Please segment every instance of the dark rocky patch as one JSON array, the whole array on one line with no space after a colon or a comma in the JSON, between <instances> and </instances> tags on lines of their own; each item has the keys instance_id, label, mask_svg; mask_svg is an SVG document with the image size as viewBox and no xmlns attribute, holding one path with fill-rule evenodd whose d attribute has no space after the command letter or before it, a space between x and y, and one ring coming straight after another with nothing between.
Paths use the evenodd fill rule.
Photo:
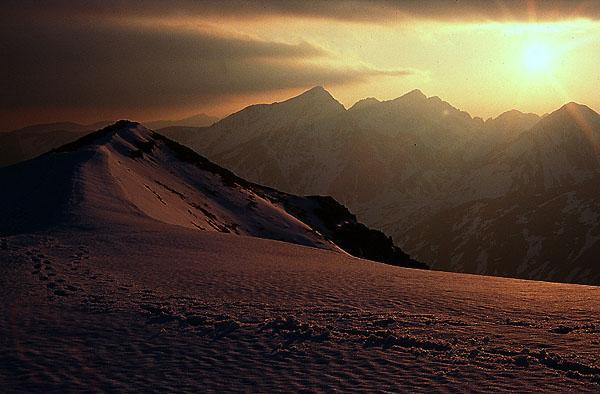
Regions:
<instances>
[{"instance_id":1,"label":"dark rocky patch","mask_svg":"<svg viewBox=\"0 0 600 394\"><path fill-rule=\"evenodd\" d=\"M398 266L415 268L428 269L426 264L416 261L394 244L392 238L380 231L371 229L363 224L358 222L356 216L330 196L308 196L307 198L316 203L315 214L322 223L315 223L311 216L298 207L293 205L293 201L282 200L288 210L325 235L337 245L354 256Z\"/></svg>"},{"instance_id":2,"label":"dark rocky patch","mask_svg":"<svg viewBox=\"0 0 600 394\"><path fill-rule=\"evenodd\" d=\"M239 328L240 328L240 324L236 321L231 319L227 319L229 320L218 321L214 323L214 334L215 338L221 338L226 336L233 332Z\"/></svg>"},{"instance_id":3,"label":"dark rocky patch","mask_svg":"<svg viewBox=\"0 0 600 394\"><path fill-rule=\"evenodd\" d=\"M370 335L365 339L364 344L365 347L381 347L385 349L389 348L393 346L398 346L408 348L417 348L425 350L446 351L451 349L451 345L447 343L425 339L420 339L409 335L403 336L398 336L388 330L389 331L376 332Z\"/></svg>"},{"instance_id":4,"label":"dark rocky patch","mask_svg":"<svg viewBox=\"0 0 600 394\"><path fill-rule=\"evenodd\" d=\"M550 328L550 332L558 334L567 334L575 330L573 329L575 328L571 327L562 325L551 329Z\"/></svg>"}]
</instances>

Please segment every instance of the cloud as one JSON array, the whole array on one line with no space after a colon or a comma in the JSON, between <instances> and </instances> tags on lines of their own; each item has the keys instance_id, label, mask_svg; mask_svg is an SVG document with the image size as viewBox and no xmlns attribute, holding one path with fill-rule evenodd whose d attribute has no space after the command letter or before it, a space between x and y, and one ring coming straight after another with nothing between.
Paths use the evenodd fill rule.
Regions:
<instances>
[{"instance_id":1,"label":"cloud","mask_svg":"<svg viewBox=\"0 0 600 394\"><path fill-rule=\"evenodd\" d=\"M332 19L360 22L391 22L409 19L419 19L443 21L526 21L533 20L548 21L580 18L600 20L600 2L593 0L498 0L491 1L471 0L339 0L317 1L293 0L258 0L254 1L242 0L174 0L167 2L155 0L140 1L130 0L90 0L84 1L48 0L44 5L45 12L60 14L75 13L91 15L116 16L132 15L141 16L186 16L228 18L257 18L279 16ZM9 0L8 3L16 4L21 11L33 14L40 12L39 2L28 0L13 3Z\"/></svg>"},{"instance_id":2,"label":"cloud","mask_svg":"<svg viewBox=\"0 0 600 394\"><path fill-rule=\"evenodd\" d=\"M277 35L264 40L253 37L231 35L236 29L236 23L251 19L267 24L271 18L310 18L327 23L338 21L374 24L403 23L407 20L465 21L504 20L554 20L580 17L600 19L600 1L534 1L498 0L487 2L468 0L395 1L387 0L346 1L248 0L209 1L175 0L167 2L155 0L48 0L42 3L34 0L5 0L0 3L0 54L0 83L4 92L0 97L0 114L16 115L51 109L113 109L178 108L211 105L215 107L224 100L261 95L265 98L269 92L300 89L318 85L333 86L365 82L377 78L402 78L420 71L408 69L384 70L367 65L348 65L349 56L335 54L313 42L279 42Z\"/></svg>"},{"instance_id":3,"label":"cloud","mask_svg":"<svg viewBox=\"0 0 600 394\"><path fill-rule=\"evenodd\" d=\"M306 42L292 44L241 37L223 36L211 32L174 29L151 29L110 24L47 23L30 27L23 24L3 25L0 30L3 39L0 81L6 94L0 95L0 109L48 107L90 108L174 107L183 105L213 103L225 97L294 88L308 87L319 84L332 85L360 82L377 76L399 77L411 74L411 70L382 70L366 67L351 68L335 65L335 56L327 50Z\"/></svg>"}]
</instances>

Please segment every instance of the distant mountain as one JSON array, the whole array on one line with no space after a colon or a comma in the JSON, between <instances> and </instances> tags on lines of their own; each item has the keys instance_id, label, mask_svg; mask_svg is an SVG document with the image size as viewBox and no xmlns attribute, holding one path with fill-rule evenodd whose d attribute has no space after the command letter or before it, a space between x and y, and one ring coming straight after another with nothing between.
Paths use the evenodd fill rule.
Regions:
<instances>
[{"instance_id":1,"label":"distant mountain","mask_svg":"<svg viewBox=\"0 0 600 394\"><path fill-rule=\"evenodd\" d=\"M487 134L494 133L494 137L500 139L500 137L516 137L521 133L533 127L541 118L539 115L531 113L525 113L515 110L511 110L506 112L505 112L495 118L490 118L484 122L484 130Z\"/></svg>"},{"instance_id":2,"label":"distant mountain","mask_svg":"<svg viewBox=\"0 0 600 394\"><path fill-rule=\"evenodd\" d=\"M427 97L417 89L394 100L382 101L371 98L360 101L347 110L320 86L284 102L251 106L207 128L170 128L167 133L209 158L251 180L297 194L320 194L331 195L350 207L365 222L390 234L414 255L441 269L559 281L598 283L600 269L587 251L596 250L599 208L600 193L592 190L599 184L598 155L599 115L587 107L571 103L544 117L512 110L487 121L471 116L437 97ZM525 213L556 224L551 226L558 235L541 244L541 252L527 254L531 240L520 220ZM576 220L579 211L542 202L545 197L570 195L585 196L590 212L578 225L561 234L561 226ZM462 219L490 224L476 229L461 227ZM552 253L551 242L562 242L568 253ZM472 260L486 253L494 257L477 266ZM513 223L514 228L500 223L498 208L507 211L502 223ZM546 204L536 215L531 210L534 203ZM474 207L482 204L490 205L478 216ZM492 242L490 237L497 239L493 244L477 242L484 238ZM447 225L438 221L447 217Z\"/></svg>"},{"instance_id":3,"label":"distant mountain","mask_svg":"<svg viewBox=\"0 0 600 394\"><path fill-rule=\"evenodd\" d=\"M600 115L586 106L573 103L569 103L544 118L537 124L520 141L524 146L528 141L531 150L536 152L538 171L543 171L545 189L556 186L569 186L595 177L600 169ZM529 161L532 165L532 158L528 157ZM513 152L518 148L514 147Z\"/></svg>"},{"instance_id":4,"label":"distant mountain","mask_svg":"<svg viewBox=\"0 0 600 394\"><path fill-rule=\"evenodd\" d=\"M210 147L211 152L223 154L233 145L248 143L258 135L267 135L274 132L286 132L290 130L299 130L309 128L313 125L326 122L334 116L345 112L345 108L337 101L322 87L316 87L292 99L283 102L266 105L256 105L250 106L237 113L229 116L218 122L210 128L211 132L203 135L204 144Z\"/></svg>"},{"instance_id":5,"label":"distant mountain","mask_svg":"<svg viewBox=\"0 0 600 394\"><path fill-rule=\"evenodd\" d=\"M570 187L597 177L600 172L600 116L586 106L570 103L543 118L527 131L519 133L517 137L508 138L506 144L487 157L475 171L471 171L465 182L471 186L470 193L476 193L476 189L481 190L483 186L492 182L496 185L490 189L481 197L499 197L513 193L523 193L527 194L544 193L555 188Z\"/></svg>"},{"instance_id":6,"label":"distant mountain","mask_svg":"<svg viewBox=\"0 0 600 394\"><path fill-rule=\"evenodd\" d=\"M425 268L426 266L411 259L384 234L360 224L348 210L331 198L318 196L299 197L248 182L173 141L134 122L120 121L115 124L93 133L32 160L0 170L0 181L4 186L0 191L0 236L52 229L59 232L66 228L112 228L123 227L144 229L143 223L155 221L202 231L221 232L272 239L336 251L345 251L356 256L396 265Z\"/></svg>"},{"instance_id":7,"label":"distant mountain","mask_svg":"<svg viewBox=\"0 0 600 394\"><path fill-rule=\"evenodd\" d=\"M536 193L514 192L498 198L480 199L434 213L405 232L402 241L415 256L432 263L432 268L449 271L466 272L525 278L532 278L552 281L600 284L599 258L600 254L600 210L599 185L600 177L571 187L554 188Z\"/></svg>"},{"instance_id":8,"label":"distant mountain","mask_svg":"<svg viewBox=\"0 0 600 394\"><path fill-rule=\"evenodd\" d=\"M208 115L202 113L189 117L177 120L159 120L146 122L142 122L145 127L156 130L168 127L178 126L189 127L202 127L209 126L213 124L219 120L219 118Z\"/></svg>"},{"instance_id":9,"label":"distant mountain","mask_svg":"<svg viewBox=\"0 0 600 394\"><path fill-rule=\"evenodd\" d=\"M476 146L475 150L471 152L475 155L470 157L472 160L485 159L516 139L524 132L528 130L536 124L541 118L538 114L525 113L515 110L511 110L501 114L495 118L490 118L484 122L480 135L474 136L470 143L471 146Z\"/></svg>"},{"instance_id":10,"label":"distant mountain","mask_svg":"<svg viewBox=\"0 0 600 394\"><path fill-rule=\"evenodd\" d=\"M0 167L6 166L30 159L69 142L76 140L84 135L107 125L111 122L104 121L88 125L84 125L68 122L55 123L35 125L8 132L0 133Z\"/></svg>"}]
</instances>

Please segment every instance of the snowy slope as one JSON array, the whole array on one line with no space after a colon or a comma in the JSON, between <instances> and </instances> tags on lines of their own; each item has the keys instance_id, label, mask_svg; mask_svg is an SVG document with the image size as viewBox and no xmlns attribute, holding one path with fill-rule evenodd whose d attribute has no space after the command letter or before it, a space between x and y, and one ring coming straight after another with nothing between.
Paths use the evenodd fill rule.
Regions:
<instances>
[{"instance_id":1,"label":"snowy slope","mask_svg":"<svg viewBox=\"0 0 600 394\"><path fill-rule=\"evenodd\" d=\"M54 228L93 228L136 225L151 220L192 229L274 239L320 248L340 251L340 246L352 254L390 263L424 266L411 260L383 234L361 225L351 213L332 199L321 197L298 197L250 183L217 166L188 149L133 122L121 121L31 161L0 170L0 182L10 186L0 190L0 216L4 219L0 225L0 233L16 233Z\"/></svg>"},{"instance_id":2,"label":"snowy slope","mask_svg":"<svg viewBox=\"0 0 600 394\"><path fill-rule=\"evenodd\" d=\"M537 282L399 268L358 259L339 253L269 240L212 232L203 232L156 222L146 222L142 225L84 230L73 228L0 238L0 385L4 392L22 391L235 392L329 391L392 392L598 392L600 381L598 330L600 326L600 288Z\"/></svg>"}]
</instances>

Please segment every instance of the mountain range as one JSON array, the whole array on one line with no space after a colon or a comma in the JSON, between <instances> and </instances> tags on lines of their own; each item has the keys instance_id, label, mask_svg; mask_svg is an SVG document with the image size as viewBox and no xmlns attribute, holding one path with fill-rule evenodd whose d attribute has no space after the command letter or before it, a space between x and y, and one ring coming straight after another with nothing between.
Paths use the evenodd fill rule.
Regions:
<instances>
[{"instance_id":1,"label":"mountain range","mask_svg":"<svg viewBox=\"0 0 600 394\"><path fill-rule=\"evenodd\" d=\"M219 118L202 113L181 119L175 120L160 120L143 122L144 126L145 126L151 129L158 129L168 127L178 126L195 127L200 127L209 126L213 124L219 120Z\"/></svg>"},{"instance_id":2,"label":"mountain range","mask_svg":"<svg viewBox=\"0 0 600 394\"><path fill-rule=\"evenodd\" d=\"M394 100L364 99L347 109L321 87L317 87L281 103L253 105L229 116L209 127L197 128L170 127L160 131L249 180L292 193L330 195L349 207L365 223L388 233L412 255L436 269L544 280L599 284L600 278L600 148L600 115L584 105L570 103L542 117L513 110L487 120L471 116L437 97L427 97L417 89Z\"/></svg>"},{"instance_id":3,"label":"mountain range","mask_svg":"<svg viewBox=\"0 0 600 394\"><path fill-rule=\"evenodd\" d=\"M359 220L388 234L410 255L435 269L462 272L554 281L598 284L600 280L598 257L600 249L600 115L584 105L569 103L549 114L542 116L512 110L486 120L469 115L437 97L427 97L417 89L393 100L364 99L347 109L322 87L316 87L300 95L280 103L252 105L207 127L171 126L158 130L161 134L173 139L247 180L297 195L330 195L356 213ZM65 143L61 133L48 133L48 140L34 145L38 154ZM0 135L8 141L26 132L16 131ZM10 162L26 159L35 154L20 155L16 149ZM2 143L1 149L10 150L11 143ZM41 125L32 129L48 130Z\"/></svg>"}]
</instances>

